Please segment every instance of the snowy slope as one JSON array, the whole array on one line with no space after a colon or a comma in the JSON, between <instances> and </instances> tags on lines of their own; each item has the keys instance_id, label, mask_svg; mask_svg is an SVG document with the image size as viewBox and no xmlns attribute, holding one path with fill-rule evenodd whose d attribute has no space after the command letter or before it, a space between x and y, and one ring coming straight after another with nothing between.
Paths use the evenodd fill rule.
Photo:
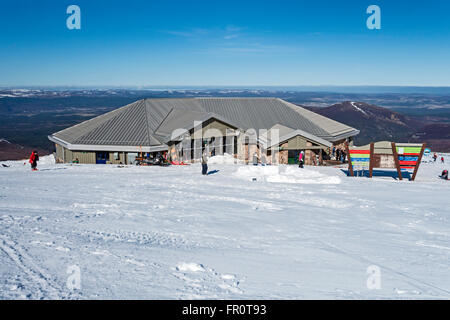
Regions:
<instances>
[{"instance_id":1,"label":"snowy slope","mask_svg":"<svg viewBox=\"0 0 450 320\"><path fill-rule=\"evenodd\" d=\"M405 299L450 298L450 183L436 178L445 165L430 163L422 164L416 182L398 181L390 177L350 178L339 168L328 167L299 169L294 166L258 167L221 163L211 164L209 169L220 171L205 177L200 175L200 165L166 167L122 167L103 165L55 165L50 157L43 157L38 172L32 172L23 161L9 162L10 168L0 167L0 299L17 299L65 298L72 299L128 298L145 299L225 298L238 299L299 299L312 298L365 299L382 298ZM381 269L381 289L369 290L367 286L367 268L374 265ZM80 268L81 289L69 290L66 285L68 277L67 268L74 265Z\"/></svg>"}]
</instances>

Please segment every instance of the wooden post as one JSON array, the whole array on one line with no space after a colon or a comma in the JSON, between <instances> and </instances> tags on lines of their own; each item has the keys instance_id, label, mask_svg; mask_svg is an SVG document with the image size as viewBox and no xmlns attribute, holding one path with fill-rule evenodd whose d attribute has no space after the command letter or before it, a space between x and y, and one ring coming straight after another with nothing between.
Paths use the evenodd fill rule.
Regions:
<instances>
[{"instance_id":1,"label":"wooden post","mask_svg":"<svg viewBox=\"0 0 450 320\"><path fill-rule=\"evenodd\" d=\"M352 164L350 153L348 142L345 145L346 147L348 163L348 168L350 175L350 176L354 177L353 165Z\"/></svg>"},{"instance_id":2,"label":"wooden post","mask_svg":"<svg viewBox=\"0 0 450 320\"><path fill-rule=\"evenodd\" d=\"M395 142L393 142L391 143L393 155L394 157L394 161L397 169L399 180L402 180L402 175L400 166Z\"/></svg>"},{"instance_id":3,"label":"wooden post","mask_svg":"<svg viewBox=\"0 0 450 320\"><path fill-rule=\"evenodd\" d=\"M370 145L370 152L369 169L369 178L372 178L373 174L374 160L374 142L371 142Z\"/></svg>"},{"instance_id":4,"label":"wooden post","mask_svg":"<svg viewBox=\"0 0 450 320\"><path fill-rule=\"evenodd\" d=\"M411 180L414 181L420 165L421 161L426 145L424 142L422 145L421 151L416 164Z\"/></svg>"}]
</instances>

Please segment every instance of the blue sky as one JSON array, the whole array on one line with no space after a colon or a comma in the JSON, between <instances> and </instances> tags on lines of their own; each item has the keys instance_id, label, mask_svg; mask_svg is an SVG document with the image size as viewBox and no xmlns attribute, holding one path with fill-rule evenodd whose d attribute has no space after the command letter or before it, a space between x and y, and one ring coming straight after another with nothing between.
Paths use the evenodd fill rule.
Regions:
<instances>
[{"instance_id":1,"label":"blue sky","mask_svg":"<svg viewBox=\"0 0 450 320\"><path fill-rule=\"evenodd\" d=\"M116 86L143 85L209 85L213 86L242 85L387 85L450 86L450 1L363 0L329 1L264 1L230 0L138 1L20 0L10 1L0 0L0 86L33 85L112 85ZM66 9L71 3L81 7L81 30L69 30L66 26ZM366 9L371 3L381 7L381 30L368 30Z\"/></svg>"}]
</instances>

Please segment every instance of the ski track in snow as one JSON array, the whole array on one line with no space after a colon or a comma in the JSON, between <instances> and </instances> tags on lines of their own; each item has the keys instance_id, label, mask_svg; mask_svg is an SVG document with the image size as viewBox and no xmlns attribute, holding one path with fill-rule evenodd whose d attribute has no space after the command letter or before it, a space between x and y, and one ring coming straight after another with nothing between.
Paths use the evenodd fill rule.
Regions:
<instances>
[{"instance_id":1,"label":"ski track in snow","mask_svg":"<svg viewBox=\"0 0 450 320\"><path fill-rule=\"evenodd\" d=\"M37 285L37 291L33 290L33 293L26 296L26 298L40 299L44 298L53 299L63 298L61 293L63 290L53 283L51 276L46 273L42 268L38 266L30 256L15 242L4 235L0 235L0 248L6 255L9 258L17 265L34 285Z\"/></svg>"},{"instance_id":2,"label":"ski track in snow","mask_svg":"<svg viewBox=\"0 0 450 320\"><path fill-rule=\"evenodd\" d=\"M371 179L346 177L340 168L323 167L299 169L293 166L268 167L264 168L229 163L225 158L209 166L219 172L207 177L200 176L200 165L164 168L156 167L127 167L84 165L56 165L44 156L37 172L32 172L20 161L9 161L10 168L0 168L0 299L117 299L124 298L147 299L285 299L320 298L357 299L366 298L411 299L450 299L450 211L447 200L450 189L450 183L436 178L446 165L422 163L416 182L398 181L389 176ZM81 268L81 289L72 291L66 287L67 267L75 264ZM381 267L381 290L368 290L366 269L371 265Z\"/></svg>"}]
</instances>

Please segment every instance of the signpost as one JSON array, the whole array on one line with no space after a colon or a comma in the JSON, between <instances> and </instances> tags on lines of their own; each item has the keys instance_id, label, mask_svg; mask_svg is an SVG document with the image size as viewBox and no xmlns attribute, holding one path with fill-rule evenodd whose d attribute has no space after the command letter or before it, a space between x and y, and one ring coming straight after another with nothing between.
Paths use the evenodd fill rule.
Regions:
<instances>
[{"instance_id":1,"label":"signpost","mask_svg":"<svg viewBox=\"0 0 450 320\"><path fill-rule=\"evenodd\" d=\"M411 180L414 181L420 165L425 148L426 144L410 144L392 143L393 147L393 152L395 148L394 158L395 161L397 158L396 165L398 162L397 169L400 172L399 175L401 178L401 169L413 170L413 174Z\"/></svg>"},{"instance_id":2,"label":"signpost","mask_svg":"<svg viewBox=\"0 0 450 320\"><path fill-rule=\"evenodd\" d=\"M347 143L346 148L349 156L348 169L349 175L355 177L355 171L369 169L369 178L372 178L374 168L395 168L397 171L399 180L403 180L402 170L413 170L410 180L414 182L425 150L425 144L409 143L399 143L383 141L374 143L374 141L368 145L360 147L350 147Z\"/></svg>"},{"instance_id":3,"label":"signpost","mask_svg":"<svg viewBox=\"0 0 450 320\"><path fill-rule=\"evenodd\" d=\"M347 143L346 147L347 151L347 153L349 156L348 167L349 165L349 172L351 176L354 176L355 166L357 170L364 170L365 168L370 169L371 151L370 149L365 149L365 147L352 147L350 148Z\"/></svg>"}]
</instances>

